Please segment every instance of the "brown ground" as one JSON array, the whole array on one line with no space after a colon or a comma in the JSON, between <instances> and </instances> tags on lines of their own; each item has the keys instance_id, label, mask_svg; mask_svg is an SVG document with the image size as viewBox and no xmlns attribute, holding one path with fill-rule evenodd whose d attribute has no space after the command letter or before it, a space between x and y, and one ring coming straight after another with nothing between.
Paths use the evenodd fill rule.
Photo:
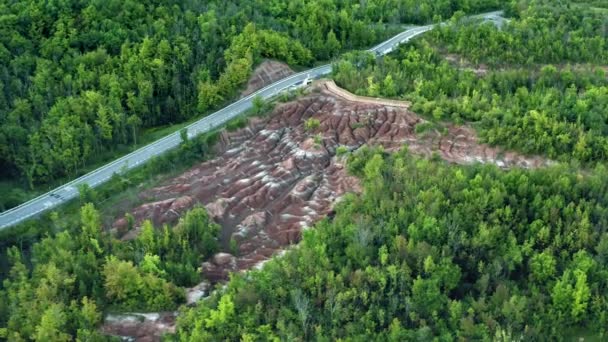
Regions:
<instances>
[{"instance_id":1,"label":"brown ground","mask_svg":"<svg viewBox=\"0 0 608 342\"><path fill-rule=\"evenodd\" d=\"M248 83L246 90L241 93L243 97L248 95L270 84L294 73L294 72L287 64L272 60L268 60L261 63L253 72L253 74Z\"/></svg>"},{"instance_id":2,"label":"brown ground","mask_svg":"<svg viewBox=\"0 0 608 342\"><path fill-rule=\"evenodd\" d=\"M356 96L336 87L333 83L320 82L315 84L312 93L295 101L279 105L268 117L251 120L248 127L232 133L223 133L216 148L218 157L195 166L178 177L168 181L158 187L144 191L139 195L143 199L154 198L154 201L128 210L135 216L137 226L145 219L150 219L157 225L176 222L181 214L200 203L208 209L210 215L223 227L222 240L226 248L231 237L239 244L237 256L220 252L201 266L204 277L213 283L227 279L229 272L246 270L258 265L289 245L299 241L302 231L329 213L338 199L347 192L361 192L361 187L357 178L348 175L344 167L344 159L336 156L336 149L342 145L352 151L364 144L381 145L387 150L396 150L407 144L412 153L429 156L434 153L448 161L461 164L476 162L494 163L502 167L537 167L550 163L540 158L529 158L510 152L504 153L497 149L478 143L473 129L465 126L446 125L445 135L433 130L420 134L415 133L415 126L426 121L409 111L409 103L374 99L371 104L369 99ZM124 330L121 322L107 322L103 329L121 335L144 336L129 323ZM312 117L320 122L319 127L309 132L304 127L304 123ZM123 218L114 222L114 228L120 231L127 225ZM193 302L207 289L203 283L202 290L192 289ZM137 235L137 229L122 237L127 240ZM150 324L144 322L141 329L150 330Z\"/></svg>"},{"instance_id":3,"label":"brown ground","mask_svg":"<svg viewBox=\"0 0 608 342\"><path fill-rule=\"evenodd\" d=\"M547 164L544 159L526 157L487 146L478 143L472 128L464 126L447 125L445 135L434 130L419 134L415 134L415 126L425 121L408 110L407 102L369 103L336 87L332 82L317 84L317 91L296 101L279 105L267 119L254 119L248 127L233 133L223 133L218 148L219 156L213 160L199 164L180 176L158 187L141 192L141 198L156 199L131 210L138 224L149 218L157 225L176 222L181 214L199 203L205 206L211 215L223 227L222 240L226 248L231 238L238 242L238 256L223 254L203 264L203 275L213 282L226 279L230 271L248 269L288 245L300 241L301 231L329 213L337 199L348 191L361 191L358 180L346 173L342 159L336 156L336 148L342 145L353 151L364 144L381 145L388 150L400 149L406 143L412 153L429 156L435 153L447 161L463 164L476 162L494 163L501 167L535 167ZM319 120L320 126L312 132L305 131L304 122L311 118ZM120 231L127 224L123 219L118 219L113 225ZM128 239L138 234L135 229L123 238Z\"/></svg>"}]
</instances>

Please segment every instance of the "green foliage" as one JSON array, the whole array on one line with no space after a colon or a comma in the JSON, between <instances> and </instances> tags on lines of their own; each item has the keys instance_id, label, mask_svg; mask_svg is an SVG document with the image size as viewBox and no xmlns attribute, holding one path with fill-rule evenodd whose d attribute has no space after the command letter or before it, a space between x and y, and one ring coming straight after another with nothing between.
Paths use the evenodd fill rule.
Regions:
<instances>
[{"instance_id":1,"label":"green foliage","mask_svg":"<svg viewBox=\"0 0 608 342\"><path fill-rule=\"evenodd\" d=\"M513 1L504 5L514 20L501 26L470 24L456 12L451 24L380 61L371 54L351 52L335 63L334 78L356 94L413 100L413 110L436 120L473 121L483 140L529 153L543 153L555 159L589 162L584 172L559 165L545 170L503 170L488 166L448 167L437 160L421 160L403 152L388 156L381 149L363 149L348 158L348 171L363 178L364 195L349 195L338 205L333 218L306 232L300 247L245 276L236 274L224 289L196 307L184 310L179 319L177 339L198 340L542 340L563 338L563 332L584 329L605 337L608 315L608 174L603 164L608 159L608 82L604 71L594 66L607 64L604 2ZM199 2L66 2L49 6L45 1L0 5L0 176L34 186L72 175L124 145L136 145L145 129L170 125L207 113L237 95L254 65L264 58L277 58L299 66L334 58L340 50L367 47L400 29L400 23L437 21L459 10L478 11L501 5L496 1L209 1ZM101 230L101 216L90 202L96 203L161 171L173 170L203 156L216 137L207 135L185 140L179 148L136 171L131 177L117 176L100 191L80 188L82 201L80 224L70 224L59 213L29 227L43 238L28 247L3 250L2 266L11 265L0 290L0 339L37 341L104 340L97 330L105 310L172 310L185 299L181 288L201 281L198 266L218 250L219 228L202 208L194 208L172 229L126 216L130 229L142 226L138 238L120 243ZM482 75L448 63L441 54L456 53L470 62L505 68ZM21 201L19 192L3 193L0 206L9 207ZM254 98L254 113L260 114L270 105ZM245 126L246 117L227 124L229 130ZM305 128L313 132L321 123L307 120ZM417 133L437 126L416 125ZM564 63L590 63L591 65L565 65Z\"/></svg>"},{"instance_id":2,"label":"green foliage","mask_svg":"<svg viewBox=\"0 0 608 342\"><path fill-rule=\"evenodd\" d=\"M113 308L130 311L135 310L158 311L171 309L178 302L184 299L184 293L175 287L174 285L159 277L150 270L151 266L148 258L144 258L143 266L135 267L132 262L119 260L113 256L109 256L103 268L103 274L105 295Z\"/></svg>"},{"instance_id":3,"label":"green foliage","mask_svg":"<svg viewBox=\"0 0 608 342\"><path fill-rule=\"evenodd\" d=\"M424 134L424 133L434 129L437 126L431 122L422 122L424 123L420 123L415 126L415 130L416 134Z\"/></svg>"},{"instance_id":4,"label":"green foliage","mask_svg":"<svg viewBox=\"0 0 608 342\"><path fill-rule=\"evenodd\" d=\"M216 252L218 248L217 239L220 227L211 222L204 209L196 208L187 213L183 220L173 229L166 227L158 231L148 222L142 223L141 233L135 240L122 242L101 231L101 216L91 203L81 208L81 225L47 237L33 245L27 259L17 247L10 247L7 254L11 267L0 291L0 333L10 340L32 339L42 341L56 341L71 340L75 337L85 340L104 340L96 330L102 319L101 312L108 309L150 311L171 310L184 301L184 290L177 286L189 286L200 281L200 276L196 269L204 259Z\"/></svg>"},{"instance_id":5,"label":"green foliage","mask_svg":"<svg viewBox=\"0 0 608 342\"><path fill-rule=\"evenodd\" d=\"M320 121L317 119L314 118L310 118L306 120L304 124L305 130L312 132L319 128L320 126Z\"/></svg>"},{"instance_id":6,"label":"green foliage","mask_svg":"<svg viewBox=\"0 0 608 342\"><path fill-rule=\"evenodd\" d=\"M404 95L413 102L413 111L436 120L450 119L458 122L465 121L474 122L484 142L522 151L526 153L544 154L553 159L568 161L575 159L586 163L608 160L608 122L605 117L608 110L608 82L603 69L590 66L560 66L548 65L534 69L519 68L493 71L481 77L468 70L452 65L440 55L427 39L400 49L380 62L369 58L368 52L347 54L334 65L334 79L342 86L355 93L371 96L382 94L387 82L392 93ZM425 125L417 125L417 131L426 129ZM382 86L374 80L385 78ZM443 45L445 41L441 40L435 43ZM464 42L478 42L472 39ZM389 75L391 81L385 82ZM481 46L486 44L470 43Z\"/></svg>"},{"instance_id":7,"label":"green foliage","mask_svg":"<svg viewBox=\"0 0 608 342\"><path fill-rule=\"evenodd\" d=\"M320 143L321 145L323 141L323 139L322 135L318 134L317 134L313 136L313 140L317 148L320 147Z\"/></svg>"},{"instance_id":8,"label":"green foliage","mask_svg":"<svg viewBox=\"0 0 608 342\"><path fill-rule=\"evenodd\" d=\"M204 113L213 108L222 102L224 98L220 94L219 86L211 83L210 81L206 81L198 84L198 101L197 108L200 113Z\"/></svg>"},{"instance_id":9,"label":"green foliage","mask_svg":"<svg viewBox=\"0 0 608 342\"><path fill-rule=\"evenodd\" d=\"M351 124L350 125L351 129L355 130L360 128L364 128L366 126L365 122L355 122Z\"/></svg>"},{"instance_id":10,"label":"green foliage","mask_svg":"<svg viewBox=\"0 0 608 342\"><path fill-rule=\"evenodd\" d=\"M312 53L307 49L298 41L291 41L288 36L280 33L269 30L258 30L254 23L249 23L243 30L243 32L234 38L230 47L225 53L226 60L233 60L241 56L245 56L251 54L255 62L260 61L262 57L282 59L289 64L297 64L304 65L308 64L313 60Z\"/></svg>"},{"instance_id":11,"label":"green foliage","mask_svg":"<svg viewBox=\"0 0 608 342\"><path fill-rule=\"evenodd\" d=\"M252 114L255 115L259 115L263 113L266 109L268 106L266 102L262 97L258 95L253 98L252 103L253 107L252 110Z\"/></svg>"},{"instance_id":12,"label":"green foliage","mask_svg":"<svg viewBox=\"0 0 608 342\"><path fill-rule=\"evenodd\" d=\"M233 119L226 124L226 130L230 132L232 132L242 128L246 127L248 120L246 117L240 117Z\"/></svg>"},{"instance_id":13,"label":"green foliage","mask_svg":"<svg viewBox=\"0 0 608 342\"><path fill-rule=\"evenodd\" d=\"M268 326L277 339L338 340L342 339L363 340L514 340L561 339L563 332L575 327L606 334L607 317L604 313L608 295L608 263L599 254L608 238L603 230L584 227L603 227L608 219L607 173L604 167L589 170L583 175L563 166L533 171L517 169L503 171L493 166L456 167L415 157L404 151L390 155L366 148L350 156L348 167L364 178L365 190L362 196L348 196L338 205L334 219L322 221L306 232L300 245L283 256L266 263L264 268L244 276L234 276L225 289L181 315L178 321L178 340L236 340L262 337L261 328Z\"/></svg>"},{"instance_id":14,"label":"green foliage","mask_svg":"<svg viewBox=\"0 0 608 342\"><path fill-rule=\"evenodd\" d=\"M188 132L186 128L182 129L181 129L179 133L180 133L180 137L182 144L183 144L187 143L189 139L188 134Z\"/></svg>"},{"instance_id":15,"label":"green foliage","mask_svg":"<svg viewBox=\"0 0 608 342\"><path fill-rule=\"evenodd\" d=\"M135 241L134 250L125 249L126 256L130 259L138 261L140 269L143 262L147 270L152 270L152 273L179 285L190 286L197 284L200 280L200 276L197 270L201 263L218 251L219 247L217 238L221 228L211 220L203 208L194 208L185 215L174 229L170 229L166 226L161 229L155 229L149 221L143 221L141 232Z\"/></svg>"},{"instance_id":16,"label":"green foliage","mask_svg":"<svg viewBox=\"0 0 608 342\"><path fill-rule=\"evenodd\" d=\"M0 200L0 212L16 206L22 203L27 201L27 193L22 189L13 186L13 184L8 184L5 186L0 184L0 191L4 194Z\"/></svg>"},{"instance_id":17,"label":"green foliage","mask_svg":"<svg viewBox=\"0 0 608 342\"><path fill-rule=\"evenodd\" d=\"M347 147L343 145L341 145L336 148L336 155L338 156L342 156L348 153L349 151Z\"/></svg>"},{"instance_id":18,"label":"green foliage","mask_svg":"<svg viewBox=\"0 0 608 342\"><path fill-rule=\"evenodd\" d=\"M376 97L380 95L380 89L378 84L374 82L374 78L373 76L369 76L367 79L368 86L367 89L367 95L372 97Z\"/></svg>"},{"instance_id":19,"label":"green foliage","mask_svg":"<svg viewBox=\"0 0 608 342\"><path fill-rule=\"evenodd\" d=\"M448 51L461 54L475 63L483 62L497 65L576 62L600 64L608 64L608 59L605 26L605 13L595 11L587 6L572 6L570 1L558 2L547 0L534 1L526 0L522 1L512 1L508 7L516 19L499 27L491 23L482 25L458 20L452 27L444 27L437 31L437 36Z\"/></svg>"},{"instance_id":20,"label":"green foliage","mask_svg":"<svg viewBox=\"0 0 608 342\"><path fill-rule=\"evenodd\" d=\"M36 341L70 341L70 336L62 331L66 323L66 317L60 305L55 304L50 306L42 315L40 326L37 326L35 334L32 339Z\"/></svg>"},{"instance_id":21,"label":"green foliage","mask_svg":"<svg viewBox=\"0 0 608 342\"><path fill-rule=\"evenodd\" d=\"M146 129L178 123L206 113L233 98L249 76L252 66L264 58L280 59L291 64L310 65L315 61L330 59L343 50L368 47L400 30L400 22L425 23L437 15L447 18L457 9L475 12L497 7L498 0L471 1L399 0L369 1L362 5L359 0L269 1L206 1L202 2L164 1L66 1L49 5L48 1L32 0L27 2L0 5L0 139L0 178L15 179L32 188L75 176L92 165L114 157L137 143Z\"/></svg>"},{"instance_id":22,"label":"green foliage","mask_svg":"<svg viewBox=\"0 0 608 342\"><path fill-rule=\"evenodd\" d=\"M229 246L230 254L235 255L233 256L238 256L239 254L238 244L236 240L235 239L231 237L231 238L229 241Z\"/></svg>"},{"instance_id":23,"label":"green foliage","mask_svg":"<svg viewBox=\"0 0 608 342\"><path fill-rule=\"evenodd\" d=\"M82 184L78 186L79 196L79 198L81 202L81 204L89 203L93 203L97 201L98 199L98 195L95 189L91 188L88 184Z\"/></svg>"}]
</instances>

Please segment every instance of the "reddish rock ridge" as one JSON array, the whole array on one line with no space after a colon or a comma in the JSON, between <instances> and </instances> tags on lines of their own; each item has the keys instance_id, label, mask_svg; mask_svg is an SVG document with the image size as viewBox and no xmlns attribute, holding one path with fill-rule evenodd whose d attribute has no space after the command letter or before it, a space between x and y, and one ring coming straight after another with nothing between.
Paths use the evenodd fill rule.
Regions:
<instances>
[{"instance_id":1,"label":"reddish rock ridge","mask_svg":"<svg viewBox=\"0 0 608 342\"><path fill-rule=\"evenodd\" d=\"M142 205L132 210L137 225L149 218L157 225L176 222L181 214L198 203L204 205L212 217L223 227L222 240L225 247L232 238L238 244L238 256L222 253L202 265L205 278L215 282L226 279L229 272L248 269L273 255L276 251L299 241L302 231L329 213L337 199L349 191L357 192L361 190L358 180L346 173L342 159L336 156L336 149L342 145L353 151L364 144L381 145L387 150L396 150L407 144L411 152L429 156L434 153L451 162L464 164L473 162L494 163L502 167L536 167L546 165L548 161L538 158L531 158L479 144L470 127L446 125L444 135L435 130L419 134L415 133L415 126L425 121L409 111L405 102L391 106L379 103L365 103L356 98L346 99L343 95L333 93L331 84L317 83L315 92L296 101L279 105L268 118L252 120L247 128L231 133L223 133L217 148L219 157L198 165L176 178L140 194L142 198L156 198L154 202ZM311 118L319 121L319 127L309 132L304 127L304 123ZM113 224L115 228L124 227L125 221L120 219ZM124 238L135 237L132 232Z\"/></svg>"},{"instance_id":2,"label":"reddish rock ridge","mask_svg":"<svg viewBox=\"0 0 608 342\"><path fill-rule=\"evenodd\" d=\"M270 84L294 73L294 72L287 64L272 60L268 60L263 62L254 70L252 75L248 82L247 87L241 94L244 97Z\"/></svg>"}]
</instances>

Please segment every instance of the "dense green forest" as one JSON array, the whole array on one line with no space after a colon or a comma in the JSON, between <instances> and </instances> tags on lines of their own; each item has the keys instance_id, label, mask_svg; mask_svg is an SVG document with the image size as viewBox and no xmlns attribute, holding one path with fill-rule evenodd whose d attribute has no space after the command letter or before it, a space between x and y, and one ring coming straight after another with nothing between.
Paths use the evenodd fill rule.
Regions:
<instances>
[{"instance_id":1,"label":"dense green forest","mask_svg":"<svg viewBox=\"0 0 608 342\"><path fill-rule=\"evenodd\" d=\"M506 13L514 19L505 26L497 27L491 24L479 25L455 25L438 30L435 41L448 51L461 54L474 63L481 62L490 63L495 66L508 65L529 65L541 63L551 63L562 64L570 62L608 64L607 44L606 37L608 33L608 3L603 0L603 10L599 11L588 5L575 6L575 2L561 1L561 5L547 1L540 1L529 7L526 2L512 2L510 6L506 6Z\"/></svg>"},{"instance_id":2,"label":"dense green forest","mask_svg":"<svg viewBox=\"0 0 608 342\"><path fill-rule=\"evenodd\" d=\"M564 166L534 171L519 170L503 171L493 166L453 167L441 162L416 158L405 151L391 155L365 148L349 158L349 170L365 180L364 196L349 196L338 207L332 220L326 219L307 232L299 246L282 257L269 262L263 270L235 277L221 294L217 294L180 316L178 339L182 341L209 341L228 340L261 341L274 339L331 341L347 337L356 340L428 341L437 336L441 341L461 340L488 340L505 341L562 339L571 327L587 327L591 332L604 333L608 323L608 232L608 186L605 181L608 171L603 165L583 175Z\"/></svg>"},{"instance_id":3,"label":"dense green forest","mask_svg":"<svg viewBox=\"0 0 608 342\"><path fill-rule=\"evenodd\" d=\"M77 0L63 1L29 0L0 3L0 148L0 180L9 180L25 189L31 189L65 177L73 177L91 165L114 157L136 144L146 129L178 123L201 115L233 99L255 65L263 58L276 58L294 65L308 66L319 60L328 60L343 50L367 47L401 29L399 23L425 23L435 16L448 17L457 9L476 12L497 6L498 0L350 1L341 0L291 1L167 1ZM23 196L17 189L6 196L0 208L16 205Z\"/></svg>"},{"instance_id":4,"label":"dense green forest","mask_svg":"<svg viewBox=\"0 0 608 342\"><path fill-rule=\"evenodd\" d=\"M201 262L218 250L219 226L210 221L205 210L196 208L188 212L174 228L164 227L156 229L148 222L144 223L137 238L130 241L118 241L102 231L100 213L90 204L82 206L80 226L64 227L56 235L47 237L32 246L27 260L17 246L9 248L8 253L11 269L0 293L0 338L6 338L11 341L31 340L40 341L65 341L75 337L82 341L104 339L96 330L104 311L151 311L172 310L185 299L181 286L191 286L200 282L200 274L197 270ZM51 224L60 226L63 222L55 215Z\"/></svg>"},{"instance_id":5,"label":"dense green forest","mask_svg":"<svg viewBox=\"0 0 608 342\"><path fill-rule=\"evenodd\" d=\"M371 96L398 97L413 100L413 111L438 120L466 121L476 123L482 140L529 153L544 154L551 158L566 161L574 159L586 163L608 160L608 81L605 67L608 63L608 16L597 16L595 11L543 5L526 7L520 14L522 18L498 27L491 23L480 24L452 18L453 25L441 27L414 44L399 49L396 53L378 60L368 53L350 53L341 58L335 65L333 75L338 84L356 93ZM470 63L485 62L493 66L486 76L478 77L475 71L452 64L445 59L445 50L456 53ZM571 37L566 40L559 40L560 49L553 48L558 37Z\"/></svg>"},{"instance_id":6,"label":"dense green forest","mask_svg":"<svg viewBox=\"0 0 608 342\"><path fill-rule=\"evenodd\" d=\"M307 230L300 245L257 271L233 276L226 286L192 308L181 308L177 333L166 339L183 341L352 340L430 341L473 340L560 340L573 331L606 338L608 323L608 80L605 69L608 59L607 1L388 0L120 1L31 1L5 1L0 8L0 180L35 188L74 175L139 143L148 130L190 120L234 99L255 65L265 58L276 58L301 67L336 58L333 77L340 85L358 94L412 100L412 110L431 119L473 123L483 141L568 162L542 170L503 170L493 166L456 166L411 156L406 149L394 154L366 147L346 156L349 172L363 179L364 194L347 196L335 209L335 214ZM133 182L119 178L100 194L84 188L78 224L59 210L28 226L44 233L32 243L20 241L2 251L0 297L0 339L15 341L100 341L108 339L96 330L107 312L174 310L185 301L183 288L201 282L200 263L221 249L218 243L219 228L201 207L188 212L175 227L154 227L146 221L136 239L121 242L104 230L102 212L89 202L98 203L158 172L205 157L212 137L185 142L177 153L143 168ZM365 48L402 29L401 25L426 23L453 16L449 25L438 28L384 58L363 52L339 53ZM463 20L463 14L489 10L503 6L511 20L498 25ZM0 207L14 204L10 194L1 194ZM446 60L448 54L458 55L463 63ZM481 63L489 67L487 73L474 71Z\"/></svg>"}]
</instances>

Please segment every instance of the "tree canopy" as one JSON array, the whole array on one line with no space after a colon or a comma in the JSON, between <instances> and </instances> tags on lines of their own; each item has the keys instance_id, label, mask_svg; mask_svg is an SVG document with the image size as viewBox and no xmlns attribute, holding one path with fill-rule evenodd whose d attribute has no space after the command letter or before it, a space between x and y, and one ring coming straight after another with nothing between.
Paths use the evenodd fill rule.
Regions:
<instances>
[{"instance_id":1,"label":"tree canopy","mask_svg":"<svg viewBox=\"0 0 608 342\"><path fill-rule=\"evenodd\" d=\"M459 166L411 155L406 149L390 154L378 148L363 147L354 153L343 147L336 153L346 160L348 172L362 180L363 193L348 195L335 206L335 213L304 232L300 245L247 274L233 274L229 282L193 307L180 309L176 334L165 339L182 341L351 340L429 341L434 340L566 340L572 331L590 332L604 339L608 325L608 146L607 1L491 0L401 0L107 1L91 0L51 1L31 0L0 3L0 181L15 180L35 189L63 177L71 177L145 139L147 132L201 116L235 98L256 64L267 58L279 59L300 68L331 59L335 81L356 94L410 100L413 110L432 122L447 120L474 125L482 142L541 155L563 162L543 169L503 169L490 165ZM200 265L220 250L220 228L200 206L184 214L177 225L157 227L147 220L135 227L135 218L127 213L125 220L132 239L119 240L103 228L104 216L94 205L129 186L126 178L100 193L81 187L80 222L72 225L60 211L30 225L43 235L31 245L16 243L1 252L0 339L15 341L99 341L109 339L97 330L106 312L176 310L185 300L184 288L201 282ZM216 136L189 138L184 130L182 148L145 166L134 181L204 157ZM405 23L427 23L453 17L448 22L381 59L361 50L403 29ZM510 21L480 23L463 15L503 7ZM270 106L257 98L254 111L259 115ZM245 126L245 117L226 126L230 131ZM305 130L319 129L319 120L306 120ZM0 196L2 208L13 191Z\"/></svg>"},{"instance_id":2,"label":"tree canopy","mask_svg":"<svg viewBox=\"0 0 608 342\"><path fill-rule=\"evenodd\" d=\"M155 229L149 221L143 223L138 237L130 241L118 241L106 232L102 232L99 212L89 203L81 208L81 225L44 238L32 246L30 255L25 255L15 245L8 250L10 272L0 291L0 338L11 340L58 341L102 339L97 329L105 310L133 311L153 311L172 310L185 300L182 286L191 286L201 281L201 276L197 269L200 263L218 250L219 226L211 221L203 208L196 208L187 213L174 228L166 227Z\"/></svg>"},{"instance_id":3,"label":"tree canopy","mask_svg":"<svg viewBox=\"0 0 608 342\"><path fill-rule=\"evenodd\" d=\"M605 66L608 50L606 35L600 31L606 17L599 17L592 11L553 5L518 2L523 7L519 16L501 28L491 23L482 24L453 20L451 25L437 28L430 34L380 60L364 52L346 54L334 64L333 76L340 85L356 93L365 95L404 98L412 100L414 111L436 120L452 120L458 123L465 121L475 123L481 137L485 142L519 150L525 153L543 154L551 158L564 161L577 160L586 164L608 160L608 81ZM561 50L552 48L557 38L553 34L568 37L581 36L580 40L572 39L560 40ZM470 65L464 66L447 60L449 51ZM583 52L592 48L590 41L599 41L598 50ZM479 62L489 63L489 70L483 71Z\"/></svg>"},{"instance_id":4,"label":"tree canopy","mask_svg":"<svg viewBox=\"0 0 608 342\"><path fill-rule=\"evenodd\" d=\"M18 180L32 189L63 177L71 178L92 164L106 161L138 142L138 138L148 129L174 124L202 115L235 97L237 91L246 81L254 65L264 58L276 58L294 65L311 65L314 61L331 59L342 50L367 47L401 29L399 23L424 23L437 14L448 18L455 10L478 11L498 6L497 0L475 1L466 0L452 1L357 1L318 0L312 1L155 1L90 0L53 2L38 0L0 3L0 164L0 179Z\"/></svg>"},{"instance_id":5,"label":"tree canopy","mask_svg":"<svg viewBox=\"0 0 608 342\"><path fill-rule=\"evenodd\" d=\"M605 335L608 273L607 260L608 234L604 228L608 222L608 200L605 179L608 175L605 167L601 166L582 174L563 166L531 171L516 169L505 172L494 166L450 166L442 162L417 158L404 151L389 156L379 150L363 149L349 158L350 171L365 180L364 196L348 196L336 209L336 217L324 220L306 233L298 248L266 264L264 269L231 279L226 288L179 317L178 339L203 341L230 340L335 340L339 339L408 340L502 340L560 339L574 326Z\"/></svg>"}]
</instances>

